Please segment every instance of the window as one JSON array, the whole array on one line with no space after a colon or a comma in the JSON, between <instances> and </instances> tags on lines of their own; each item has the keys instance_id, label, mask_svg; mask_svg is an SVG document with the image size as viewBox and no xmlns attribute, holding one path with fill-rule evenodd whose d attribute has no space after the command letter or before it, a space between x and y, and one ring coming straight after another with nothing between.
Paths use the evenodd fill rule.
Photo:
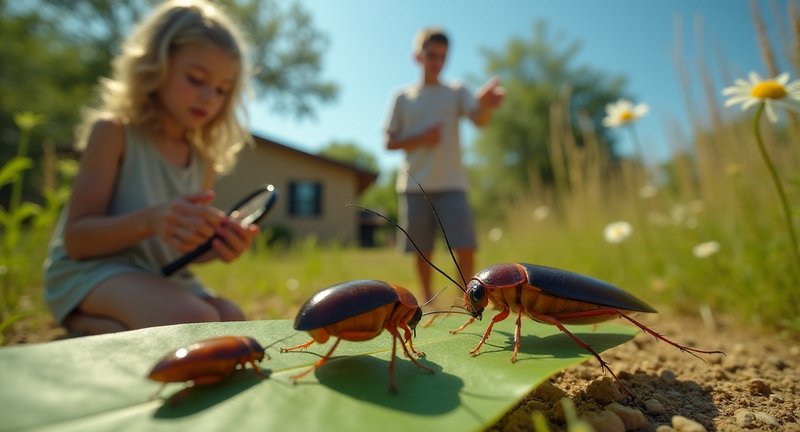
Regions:
<instances>
[{"instance_id":1,"label":"window","mask_svg":"<svg viewBox=\"0 0 800 432\"><path fill-rule=\"evenodd\" d=\"M320 216L322 213L322 186L320 182L316 181L292 181L289 185L289 212L291 216L306 217Z\"/></svg>"}]
</instances>

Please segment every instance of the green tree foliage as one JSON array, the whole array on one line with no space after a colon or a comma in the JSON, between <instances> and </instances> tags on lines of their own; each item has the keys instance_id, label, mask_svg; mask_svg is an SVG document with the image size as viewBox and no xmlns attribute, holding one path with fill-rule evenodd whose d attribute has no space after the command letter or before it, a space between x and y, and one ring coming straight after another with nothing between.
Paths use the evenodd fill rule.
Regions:
<instances>
[{"instance_id":1,"label":"green tree foliage","mask_svg":"<svg viewBox=\"0 0 800 432\"><path fill-rule=\"evenodd\" d=\"M0 160L6 161L13 155L19 132L13 123L14 113L33 112L47 116L48 122L35 130L31 140L30 158L40 160L42 141L51 140L63 148L71 145L74 127L79 121L82 107L91 103L98 78L110 74L110 62L134 24L151 10L158 0L34 0L23 2L0 1L0 35L4 42L0 46L0 85L3 91L0 101ZM316 104L333 100L337 94L337 85L321 77L321 62L328 43L326 37L314 28L310 16L298 3L275 0L229 0L221 2L242 25L251 42L251 58L256 70L254 82L257 95L266 99L276 108L293 113L299 117L313 116ZM31 170L28 174L33 181L26 181L26 197L38 190L36 180L41 174Z\"/></svg>"},{"instance_id":2,"label":"green tree foliage","mask_svg":"<svg viewBox=\"0 0 800 432\"><path fill-rule=\"evenodd\" d=\"M379 172L379 167L375 155L363 149L353 142L335 141L330 143L319 151L320 155L355 166L361 169L374 172Z\"/></svg>"},{"instance_id":3,"label":"green tree foliage","mask_svg":"<svg viewBox=\"0 0 800 432\"><path fill-rule=\"evenodd\" d=\"M79 106L90 98L92 84L87 76L87 51L61 38L57 27L47 20L35 9L27 12L13 11L6 2L0 2L0 36L4 41L0 46L0 86L3 90L0 99L0 160L7 161L15 155L20 131L14 123L14 115L21 112L33 112L43 115L48 121L32 131L30 157L37 160L42 152L40 144L46 137L63 141L71 139L73 127L79 113ZM26 181L26 189L38 190L37 175ZM9 191L4 190L6 197Z\"/></svg>"},{"instance_id":4,"label":"green tree foliage","mask_svg":"<svg viewBox=\"0 0 800 432\"><path fill-rule=\"evenodd\" d=\"M625 83L623 77L614 77L586 66L573 65L582 45L576 41L569 41L561 34L551 39L545 22L536 22L533 37L530 41L516 38L509 41L504 50L497 52L484 50L488 72L501 78L507 93L503 106L493 114L492 120L475 141L475 162L472 172L474 183L478 188L479 196L476 200L485 208L528 191L534 174L546 183L553 181L553 168L550 156L550 109L561 101L567 99L573 127L577 124L577 112L587 113L602 143L610 149L612 140L605 136L601 124L605 105L619 98ZM576 130L574 135L578 141L577 145L583 145L581 133Z\"/></svg>"}]
</instances>

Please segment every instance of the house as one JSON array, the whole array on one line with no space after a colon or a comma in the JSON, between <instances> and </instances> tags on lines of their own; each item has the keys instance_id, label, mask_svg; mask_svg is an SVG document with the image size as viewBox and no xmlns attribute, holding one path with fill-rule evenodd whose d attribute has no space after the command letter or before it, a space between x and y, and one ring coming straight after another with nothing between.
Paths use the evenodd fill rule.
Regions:
<instances>
[{"instance_id":1,"label":"house","mask_svg":"<svg viewBox=\"0 0 800 432\"><path fill-rule=\"evenodd\" d=\"M267 183L274 185L279 194L277 203L261 225L288 232L293 240L314 234L321 242L337 241L347 244L358 244L361 230L359 210L345 205L357 203L359 195L378 178L377 173L322 156L311 154L264 137L254 135L254 145L244 148L240 154L236 167L228 174L218 179L215 188L217 198L214 204L219 208L226 209L244 195L259 185Z\"/></svg>"}]
</instances>

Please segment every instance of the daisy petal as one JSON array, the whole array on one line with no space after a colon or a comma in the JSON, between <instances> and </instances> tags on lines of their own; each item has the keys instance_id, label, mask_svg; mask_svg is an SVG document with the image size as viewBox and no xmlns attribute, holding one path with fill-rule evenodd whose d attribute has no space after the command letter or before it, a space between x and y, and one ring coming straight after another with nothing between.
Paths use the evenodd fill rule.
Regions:
<instances>
[{"instance_id":1,"label":"daisy petal","mask_svg":"<svg viewBox=\"0 0 800 432\"><path fill-rule=\"evenodd\" d=\"M770 122L774 124L778 122L778 117L772 105L768 100L765 104L765 110L767 117Z\"/></svg>"},{"instance_id":2,"label":"daisy petal","mask_svg":"<svg viewBox=\"0 0 800 432\"><path fill-rule=\"evenodd\" d=\"M748 109L754 105L762 101L759 100L754 98L747 98L749 99L742 104L742 109L743 111Z\"/></svg>"}]
</instances>

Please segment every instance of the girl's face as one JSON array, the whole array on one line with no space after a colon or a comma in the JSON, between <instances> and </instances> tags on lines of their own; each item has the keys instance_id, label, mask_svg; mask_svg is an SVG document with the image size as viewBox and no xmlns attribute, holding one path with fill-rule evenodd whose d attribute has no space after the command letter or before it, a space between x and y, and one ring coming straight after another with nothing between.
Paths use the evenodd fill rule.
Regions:
<instances>
[{"instance_id":1,"label":"girl's face","mask_svg":"<svg viewBox=\"0 0 800 432\"><path fill-rule=\"evenodd\" d=\"M199 129L217 116L225 104L236 81L239 71L239 62L237 58L211 42L201 41L178 48L170 57L167 78L157 92L157 97L165 112L164 125L170 130L182 131L188 129Z\"/></svg>"}]
</instances>

